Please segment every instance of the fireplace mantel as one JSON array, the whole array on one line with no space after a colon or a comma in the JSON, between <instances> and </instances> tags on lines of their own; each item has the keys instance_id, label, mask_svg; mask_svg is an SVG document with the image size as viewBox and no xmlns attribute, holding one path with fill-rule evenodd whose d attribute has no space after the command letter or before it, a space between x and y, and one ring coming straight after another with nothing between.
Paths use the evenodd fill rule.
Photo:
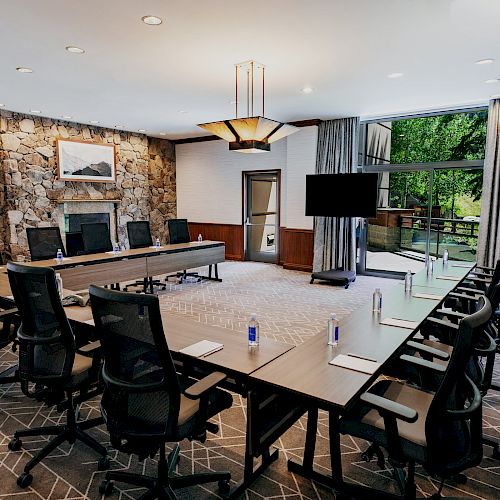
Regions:
<instances>
[{"instance_id":1,"label":"fireplace mantel","mask_svg":"<svg viewBox=\"0 0 500 500\"><path fill-rule=\"evenodd\" d=\"M76 202L74 203L83 202L87 202L85 203L91 202L112 203L118 203L122 200L116 199L59 199L58 198L57 203L61 204L64 203Z\"/></svg>"}]
</instances>

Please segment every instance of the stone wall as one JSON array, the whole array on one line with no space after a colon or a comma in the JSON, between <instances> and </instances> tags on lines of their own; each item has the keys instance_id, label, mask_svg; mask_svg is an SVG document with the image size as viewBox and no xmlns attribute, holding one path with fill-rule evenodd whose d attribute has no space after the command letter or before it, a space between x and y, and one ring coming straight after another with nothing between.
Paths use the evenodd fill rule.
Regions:
<instances>
[{"instance_id":1,"label":"stone wall","mask_svg":"<svg viewBox=\"0 0 500 500\"><path fill-rule=\"evenodd\" d=\"M60 205L57 200L120 200L117 206L119 243L127 247L126 222L132 220L150 220L153 234L160 235L163 242L167 239L166 220L176 216L175 159L174 144L167 140L153 139L144 135L107 129L35 116L26 115L0 110L0 252L10 258L20 261L29 256L26 235L26 227L53 226L58 224ZM59 180L57 176L56 138L66 138L103 143L114 143L116 147L116 162L117 170L116 183L72 182Z\"/></svg>"}]
</instances>

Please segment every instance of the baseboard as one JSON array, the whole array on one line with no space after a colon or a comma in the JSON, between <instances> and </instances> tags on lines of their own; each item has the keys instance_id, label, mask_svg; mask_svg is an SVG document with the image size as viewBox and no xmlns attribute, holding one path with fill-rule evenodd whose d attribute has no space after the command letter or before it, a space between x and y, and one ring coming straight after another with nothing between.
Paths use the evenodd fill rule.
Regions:
<instances>
[{"instance_id":1,"label":"baseboard","mask_svg":"<svg viewBox=\"0 0 500 500\"><path fill-rule=\"evenodd\" d=\"M300 264L292 263L285 263L287 262L283 263L283 267L284 269L301 271L311 273L312 271L312 266Z\"/></svg>"}]
</instances>

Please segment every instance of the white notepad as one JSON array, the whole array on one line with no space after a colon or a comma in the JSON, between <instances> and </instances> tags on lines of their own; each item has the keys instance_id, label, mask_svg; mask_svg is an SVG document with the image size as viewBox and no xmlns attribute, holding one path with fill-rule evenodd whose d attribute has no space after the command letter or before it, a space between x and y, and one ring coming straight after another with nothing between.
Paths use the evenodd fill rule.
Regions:
<instances>
[{"instance_id":1,"label":"white notepad","mask_svg":"<svg viewBox=\"0 0 500 500\"><path fill-rule=\"evenodd\" d=\"M441 276L437 276L436 279L439 279L453 281L457 281L457 282L461 280L462 278L457 277L453 276L443 275L439 275Z\"/></svg>"},{"instance_id":2,"label":"white notepad","mask_svg":"<svg viewBox=\"0 0 500 500\"><path fill-rule=\"evenodd\" d=\"M444 299L444 296L435 294L423 293L417 293L413 294L413 297L418 298L434 300L440 300Z\"/></svg>"},{"instance_id":3,"label":"white notepad","mask_svg":"<svg viewBox=\"0 0 500 500\"><path fill-rule=\"evenodd\" d=\"M83 323L93 326L95 326L94 320L92 317L91 319L85 320Z\"/></svg>"},{"instance_id":4,"label":"white notepad","mask_svg":"<svg viewBox=\"0 0 500 500\"><path fill-rule=\"evenodd\" d=\"M373 374L381 365L380 363L359 358L342 354L339 354L328 363L332 365L368 374Z\"/></svg>"},{"instance_id":5,"label":"white notepad","mask_svg":"<svg viewBox=\"0 0 500 500\"><path fill-rule=\"evenodd\" d=\"M472 264L468 264L456 263L457 264L452 264L452 267L467 268L472 268Z\"/></svg>"},{"instance_id":6,"label":"white notepad","mask_svg":"<svg viewBox=\"0 0 500 500\"><path fill-rule=\"evenodd\" d=\"M385 318L379 322L381 323L379 324L385 325L403 328L409 329L413 330L417 328L418 324L417 322L409 320L405 320L397 318L393 318L389 317L390 318Z\"/></svg>"},{"instance_id":7,"label":"white notepad","mask_svg":"<svg viewBox=\"0 0 500 500\"><path fill-rule=\"evenodd\" d=\"M179 351L183 354L189 355L195 357L205 357L209 355L222 349L224 344L206 340L204 340L191 345L184 348Z\"/></svg>"},{"instance_id":8,"label":"white notepad","mask_svg":"<svg viewBox=\"0 0 500 500\"><path fill-rule=\"evenodd\" d=\"M106 254L111 255L115 255L115 252L113 251L107 251ZM122 252L120 250L116 255L118 255Z\"/></svg>"}]
</instances>

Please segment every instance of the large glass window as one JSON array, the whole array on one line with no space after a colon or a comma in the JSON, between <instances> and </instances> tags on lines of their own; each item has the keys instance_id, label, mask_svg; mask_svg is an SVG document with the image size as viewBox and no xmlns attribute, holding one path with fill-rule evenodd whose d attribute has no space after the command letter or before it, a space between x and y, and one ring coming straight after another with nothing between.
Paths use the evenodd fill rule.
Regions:
<instances>
[{"instance_id":1,"label":"large glass window","mask_svg":"<svg viewBox=\"0 0 500 500\"><path fill-rule=\"evenodd\" d=\"M475 261L481 204L482 174L486 135L487 110L476 110L468 112L362 124L360 142L360 164L364 171L379 172L379 192L377 216L368 220L363 246L360 252L360 271L405 272L409 269L417 271L423 268L426 254L441 256L446 248L454 260Z\"/></svg>"}]
</instances>

